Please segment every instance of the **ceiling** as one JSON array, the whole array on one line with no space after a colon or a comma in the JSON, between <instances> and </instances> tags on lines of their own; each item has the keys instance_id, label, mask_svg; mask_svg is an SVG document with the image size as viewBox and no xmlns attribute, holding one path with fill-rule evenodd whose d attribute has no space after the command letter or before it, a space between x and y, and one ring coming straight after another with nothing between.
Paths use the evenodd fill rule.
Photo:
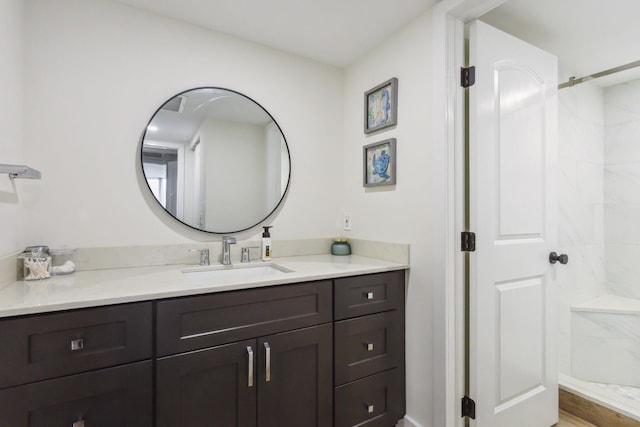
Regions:
<instances>
[{"instance_id":1,"label":"ceiling","mask_svg":"<svg viewBox=\"0 0 640 427\"><path fill-rule=\"evenodd\" d=\"M482 17L483 21L558 56L561 70L568 76L581 77L640 60L640 0L510 0ZM598 84L605 86L640 77L640 68L597 80Z\"/></svg>"},{"instance_id":2,"label":"ceiling","mask_svg":"<svg viewBox=\"0 0 640 427\"><path fill-rule=\"evenodd\" d=\"M288 52L340 67L346 66L377 45L435 3L435 0L182 0L113 0L121 3ZM579 77L635 61L640 60L640 0L510 0L482 17L483 21L558 56L564 74ZM640 76L640 68L635 71L598 80L600 84L607 85L628 79L626 75Z\"/></svg>"},{"instance_id":3,"label":"ceiling","mask_svg":"<svg viewBox=\"0 0 640 427\"><path fill-rule=\"evenodd\" d=\"M190 23L216 31L337 66L344 67L380 43L432 5L436 0L232 0L113 0L118 2Z\"/></svg>"}]
</instances>

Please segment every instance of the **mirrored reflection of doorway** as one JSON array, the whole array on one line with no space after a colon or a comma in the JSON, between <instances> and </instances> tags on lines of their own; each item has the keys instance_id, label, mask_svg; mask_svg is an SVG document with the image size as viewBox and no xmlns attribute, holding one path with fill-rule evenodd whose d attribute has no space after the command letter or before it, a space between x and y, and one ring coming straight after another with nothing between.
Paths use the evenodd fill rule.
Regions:
<instances>
[{"instance_id":1,"label":"mirrored reflection of doorway","mask_svg":"<svg viewBox=\"0 0 640 427\"><path fill-rule=\"evenodd\" d=\"M178 150L167 147L156 146L158 147L144 147L142 159L144 171L150 188L155 197L168 212L175 216L177 213L177 191L178 169Z\"/></svg>"}]
</instances>

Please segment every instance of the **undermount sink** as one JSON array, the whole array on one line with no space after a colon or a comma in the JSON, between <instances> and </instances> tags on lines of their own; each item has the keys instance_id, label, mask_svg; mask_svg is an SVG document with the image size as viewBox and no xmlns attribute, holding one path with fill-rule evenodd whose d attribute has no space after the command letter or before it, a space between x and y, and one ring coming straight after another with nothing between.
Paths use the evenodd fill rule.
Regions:
<instances>
[{"instance_id":1,"label":"undermount sink","mask_svg":"<svg viewBox=\"0 0 640 427\"><path fill-rule=\"evenodd\" d=\"M293 271L277 264L270 263L264 264L231 265L227 266L221 265L214 266L186 268L181 270L185 277L191 279L251 279L261 277L282 275Z\"/></svg>"}]
</instances>

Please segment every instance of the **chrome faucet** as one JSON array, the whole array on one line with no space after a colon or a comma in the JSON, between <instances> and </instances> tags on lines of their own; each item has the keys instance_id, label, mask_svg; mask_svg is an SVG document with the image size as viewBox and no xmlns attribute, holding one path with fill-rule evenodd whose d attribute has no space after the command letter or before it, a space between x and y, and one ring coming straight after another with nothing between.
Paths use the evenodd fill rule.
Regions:
<instances>
[{"instance_id":1,"label":"chrome faucet","mask_svg":"<svg viewBox=\"0 0 640 427\"><path fill-rule=\"evenodd\" d=\"M210 265L210 254L209 249L191 249L188 251L193 252L199 252L200 254L200 265L202 266L206 266Z\"/></svg>"},{"instance_id":2,"label":"chrome faucet","mask_svg":"<svg viewBox=\"0 0 640 427\"><path fill-rule=\"evenodd\" d=\"M222 241L222 264L225 265L231 265L231 260L230 251L231 253L230 245L236 243L236 238L228 236L223 236Z\"/></svg>"}]
</instances>

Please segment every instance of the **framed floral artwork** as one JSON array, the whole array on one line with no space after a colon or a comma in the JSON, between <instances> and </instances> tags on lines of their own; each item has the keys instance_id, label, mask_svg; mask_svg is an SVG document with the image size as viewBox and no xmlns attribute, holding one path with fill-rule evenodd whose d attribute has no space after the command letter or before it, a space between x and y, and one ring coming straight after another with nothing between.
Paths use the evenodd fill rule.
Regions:
<instances>
[{"instance_id":1,"label":"framed floral artwork","mask_svg":"<svg viewBox=\"0 0 640 427\"><path fill-rule=\"evenodd\" d=\"M398 78L391 78L391 79L371 89L364 94L365 109L364 114L364 133L368 134L397 124Z\"/></svg>"},{"instance_id":2,"label":"framed floral artwork","mask_svg":"<svg viewBox=\"0 0 640 427\"><path fill-rule=\"evenodd\" d=\"M363 147L363 187L369 187L391 185L396 185L396 138L392 138L367 145Z\"/></svg>"}]
</instances>

